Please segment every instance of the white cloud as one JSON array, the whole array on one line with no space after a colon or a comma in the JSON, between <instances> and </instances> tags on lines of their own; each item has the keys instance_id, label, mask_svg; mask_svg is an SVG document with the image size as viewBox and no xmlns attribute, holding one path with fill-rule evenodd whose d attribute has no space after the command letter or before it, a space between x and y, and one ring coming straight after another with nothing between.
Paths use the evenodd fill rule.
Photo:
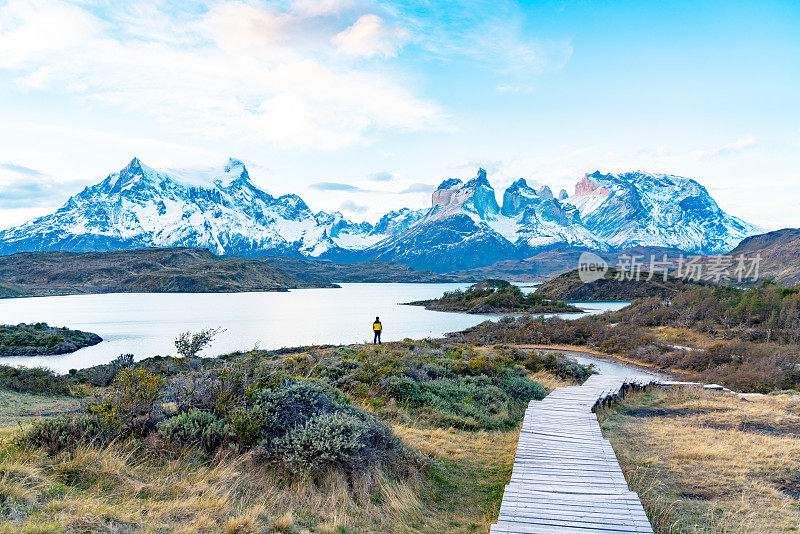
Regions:
<instances>
[{"instance_id":1,"label":"white cloud","mask_svg":"<svg viewBox=\"0 0 800 534\"><path fill-rule=\"evenodd\" d=\"M166 13L153 4L147 9L118 7L102 18L88 10L61 0L10 0L0 7L0 68L14 73L16 83L34 89L65 91L85 100L155 117L176 132L202 138L290 147L332 149L364 141L366 133L373 129L415 130L438 127L442 116L438 106L413 94L397 77L380 70L340 63L340 53L331 40L342 28L318 21L313 15L333 10L339 3L305 3L282 9L273 5L232 2L215 4L202 15L191 13ZM372 38L377 55L390 56L398 40L361 30L362 46ZM346 40L350 51L358 50L355 33ZM158 20L150 32L144 17ZM390 34L398 31L382 24L379 29Z\"/></svg>"},{"instance_id":2,"label":"white cloud","mask_svg":"<svg viewBox=\"0 0 800 534\"><path fill-rule=\"evenodd\" d=\"M334 15L346 10L353 8L355 6L355 2L351 0L296 0L292 5L292 10L307 16L316 17L321 16Z\"/></svg>"},{"instance_id":3,"label":"white cloud","mask_svg":"<svg viewBox=\"0 0 800 534\"><path fill-rule=\"evenodd\" d=\"M740 152L744 150L755 146L757 141L756 137L752 135L747 136L739 139L732 143L727 144L723 146L710 149L701 150L697 150L692 153L699 158L704 158L730 154Z\"/></svg>"},{"instance_id":4,"label":"white cloud","mask_svg":"<svg viewBox=\"0 0 800 534\"><path fill-rule=\"evenodd\" d=\"M340 51L346 54L363 57L371 57L375 56L390 57L396 56L398 50L408 38L408 32L401 28L389 27L382 18L374 14L367 14L360 17L353 25L334 36L332 40L338 47Z\"/></svg>"}]
</instances>

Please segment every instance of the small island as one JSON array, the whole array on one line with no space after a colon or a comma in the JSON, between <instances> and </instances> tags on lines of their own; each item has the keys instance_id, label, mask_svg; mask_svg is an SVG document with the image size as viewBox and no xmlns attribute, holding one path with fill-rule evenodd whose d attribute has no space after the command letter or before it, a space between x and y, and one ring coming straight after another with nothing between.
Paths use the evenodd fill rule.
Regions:
<instances>
[{"instance_id":1,"label":"small island","mask_svg":"<svg viewBox=\"0 0 800 534\"><path fill-rule=\"evenodd\" d=\"M103 339L96 334L78 330L72 330L65 327L52 327L43 322L30 324L22 323L15 325L0 325L0 356L31 356L70 353L82 348L100 343Z\"/></svg>"},{"instance_id":2,"label":"small island","mask_svg":"<svg viewBox=\"0 0 800 534\"><path fill-rule=\"evenodd\" d=\"M551 300L535 293L526 294L517 286L513 285L506 281L495 279L486 279L469 287L466 291L457 290L452 292L446 292L441 298L410 302L409 305L425 306L428 310L461 312L473 314L503 314L524 313L528 314L549 313L580 313L581 309L561 301Z\"/></svg>"}]
</instances>

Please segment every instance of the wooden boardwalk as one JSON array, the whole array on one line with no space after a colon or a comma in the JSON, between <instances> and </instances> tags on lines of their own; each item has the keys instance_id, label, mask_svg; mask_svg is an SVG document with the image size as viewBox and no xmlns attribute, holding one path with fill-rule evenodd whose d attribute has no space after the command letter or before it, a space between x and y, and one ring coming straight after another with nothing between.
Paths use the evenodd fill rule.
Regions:
<instances>
[{"instance_id":1,"label":"wooden boardwalk","mask_svg":"<svg viewBox=\"0 0 800 534\"><path fill-rule=\"evenodd\" d=\"M592 410L596 404L622 397L629 388L643 386L655 382L639 377L625 377L593 375L581 386L557 388L543 400L530 402L523 422L510 483L506 486L497 523L491 527L491 534L573 533L577 534L652 533L652 529L637 495L630 491L609 441L603 438L598 421Z\"/></svg>"}]
</instances>

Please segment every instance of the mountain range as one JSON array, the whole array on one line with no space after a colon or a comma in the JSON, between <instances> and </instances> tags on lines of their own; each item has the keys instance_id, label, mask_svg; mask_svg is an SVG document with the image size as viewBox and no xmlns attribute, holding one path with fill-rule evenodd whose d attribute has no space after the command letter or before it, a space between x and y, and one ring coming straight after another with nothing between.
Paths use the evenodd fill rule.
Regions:
<instances>
[{"instance_id":1,"label":"mountain range","mask_svg":"<svg viewBox=\"0 0 800 534\"><path fill-rule=\"evenodd\" d=\"M122 250L145 247L201 247L220 255L256 256L279 255L343 261L397 261L415 268L442 272L486 266L498 261L528 258L545 250L567 247L609 252L638 246L665 247L701 254L728 252L746 237L762 233L761 229L724 212L697 181L679 176L638 172L618 174L589 173L579 180L572 195L563 190L556 196L547 186L531 187L521 177L503 192L501 206L483 168L471 180L447 179L432 193L431 208L416 210L405 208L387 213L375 224L350 221L340 213L313 212L299 196L291 194L275 197L254 186L243 162L231 158L222 166L204 171L156 170L134 158L126 167L78 193L53 213L0 232L0 255L26 251L64 250L81 252Z\"/></svg>"}]
</instances>

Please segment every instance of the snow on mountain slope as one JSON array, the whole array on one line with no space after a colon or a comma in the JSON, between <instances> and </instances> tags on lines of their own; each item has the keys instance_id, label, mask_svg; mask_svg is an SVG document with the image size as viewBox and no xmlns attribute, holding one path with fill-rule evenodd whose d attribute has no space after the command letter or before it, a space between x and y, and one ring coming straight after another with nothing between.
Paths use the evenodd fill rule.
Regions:
<instances>
[{"instance_id":1,"label":"snow on mountain slope","mask_svg":"<svg viewBox=\"0 0 800 534\"><path fill-rule=\"evenodd\" d=\"M598 239L616 250L639 245L672 247L695 253L713 254L730 250L746 237L764 232L759 228L722 211L703 186L694 180L677 176L636 172L613 175L596 172L585 176L576 186L575 194L563 201L577 208L583 225Z\"/></svg>"},{"instance_id":2,"label":"snow on mountain slope","mask_svg":"<svg viewBox=\"0 0 800 534\"><path fill-rule=\"evenodd\" d=\"M375 224L349 221L340 213L313 212L298 195L271 196L253 185L243 163L232 158L220 167L202 170L155 170L134 158L127 167L76 194L54 213L0 232L0 253L36 250L104 251L152 246L184 246L208 248L215 253L247 255L281 254L347 261L376 259L400 261L413 267L445 271L485 266L500 260L524 258L553 247L578 247L599 250L617 250L638 245L677 248L696 253L715 253L730 250L742 239L762 230L722 211L704 188L694 180L675 176L637 172L614 175L595 172L578 181L573 196L562 190L556 197L546 185L535 189L521 178L504 191L501 206L483 168L469 181L453 178L443 181L431 198L431 208L416 211L405 208L387 213Z\"/></svg>"},{"instance_id":3,"label":"snow on mountain slope","mask_svg":"<svg viewBox=\"0 0 800 534\"><path fill-rule=\"evenodd\" d=\"M123 249L147 246L187 246L208 248L218 254L250 255L267 253L319 255L339 246L338 239L349 247L364 247L377 239L367 237L373 226L368 224L356 225L342 219L341 214L314 214L300 197L295 195L271 196L252 184L246 169L240 161L231 159L222 167L204 170L182 170L158 171L143 164L135 157L125 168L77 194L53 214L33 220L18 227L0 232L0 251L7 253L25 250L65 249L78 251ZM358 244L359 236L366 241Z\"/></svg>"}]
</instances>

